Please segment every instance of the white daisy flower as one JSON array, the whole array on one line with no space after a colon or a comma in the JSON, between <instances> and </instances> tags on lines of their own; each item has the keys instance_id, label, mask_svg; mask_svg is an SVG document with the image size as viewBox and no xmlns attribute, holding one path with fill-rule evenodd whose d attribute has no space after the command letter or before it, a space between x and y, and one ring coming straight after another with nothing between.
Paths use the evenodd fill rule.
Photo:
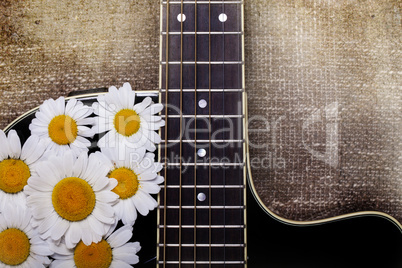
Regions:
<instances>
[{"instance_id":1,"label":"white daisy flower","mask_svg":"<svg viewBox=\"0 0 402 268\"><path fill-rule=\"evenodd\" d=\"M93 103L94 113L99 116L95 118L95 124L93 128L96 133L108 132L98 141L98 147L116 147L119 143L133 148L138 148L143 147L150 151L156 151L155 144L159 144L162 138L154 131L165 125L165 123L160 116L156 116L163 108L163 104L153 104L150 97L145 98L141 103L135 104L135 93L132 89L129 83L125 83L119 90L115 87L110 87L107 93L98 97L96 102Z\"/></svg>"},{"instance_id":2,"label":"white daisy flower","mask_svg":"<svg viewBox=\"0 0 402 268\"><path fill-rule=\"evenodd\" d=\"M128 242L132 236L133 227L128 225L127 225L120 228L111 234L107 234L104 239L97 243L93 243L88 246L81 242L73 249L69 249L61 245L55 250L56 254L52 255L55 260L51 263L50 267L70 268L83 267L102 267L119 268L132 267L131 265L139 263L139 257L136 255L141 248L138 242Z\"/></svg>"},{"instance_id":3,"label":"white daisy flower","mask_svg":"<svg viewBox=\"0 0 402 268\"><path fill-rule=\"evenodd\" d=\"M22 147L20 139L15 130L10 130L7 137L2 130L0 130L0 212L3 211L6 204L17 204L22 206L26 206L26 195L23 191L23 189L32 174L35 174L35 166L43 154L45 149L45 147L43 143L39 141L39 137L34 135L29 137Z\"/></svg>"},{"instance_id":4,"label":"white daisy flower","mask_svg":"<svg viewBox=\"0 0 402 268\"><path fill-rule=\"evenodd\" d=\"M54 253L49 248L46 242L40 238L38 232L29 224L32 216L29 210L25 207L17 206L9 204L0 215L0 267L46 267L51 263L48 257Z\"/></svg>"},{"instance_id":5,"label":"white daisy flower","mask_svg":"<svg viewBox=\"0 0 402 268\"><path fill-rule=\"evenodd\" d=\"M149 194L157 194L160 190L159 184L164 181L163 177L157 174L162 168L162 164L154 162L155 155L152 153L146 153L144 148L136 150L131 148L126 148L124 152L115 148L101 148L102 153L98 152L95 154L102 156L105 161L105 165L110 169L108 176L117 180L118 184L112 191L119 195L119 200L114 206L115 212L118 219L121 219L124 224L133 225L137 217L137 211L144 216L146 215L157 206L157 201Z\"/></svg>"},{"instance_id":6,"label":"white daisy flower","mask_svg":"<svg viewBox=\"0 0 402 268\"><path fill-rule=\"evenodd\" d=\"M55 151L57 155L61 155L62 153L71 149L76 155L83 151L88 151L88 148L91 144L87 137L93 137L95 133L88 125L92 126L95 119L87 117L93 113L92 108L73 98L66 103L64 97L61 97L56 100L50 99L46 100L39 108L39 111L35 113L36 118L33 119L29 127L31 133L39 136L41 140L45 141L47 149Z\"/></svg>"},{"instance_id":7,"label":"white daisy flower","mask_svg":"<svg viewBox=\"0 0 402 268\"><path fill-rule=\"evenodd\" d=\"M64 236L67 247L72 248L81 240L87 245L101 240L102 236L106 234L115 220L114 210L112 206L116 201L118 196L110 190L117 186L117 181L108 179L109 168L103 165L96 155L92 154L88 157L84 151L77 157L73 156L73 152L69 151L60 156L52 155L46 160L39 163L36 168L37 176L32 176L24 190L28 196L27 203L32 209L33 218L32 225L37 228L43 239L51 238L55 243L59 243Z\"/></svg>"}]
</instances>

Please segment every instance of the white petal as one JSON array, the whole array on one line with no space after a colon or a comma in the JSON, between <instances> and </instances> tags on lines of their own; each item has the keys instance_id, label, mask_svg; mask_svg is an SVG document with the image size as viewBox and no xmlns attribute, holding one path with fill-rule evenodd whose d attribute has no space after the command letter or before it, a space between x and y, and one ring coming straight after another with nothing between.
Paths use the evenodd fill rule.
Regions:
<instances>
[{"instance_id":1,"label":"white petal","mask_svg":"<svg viewBox=\"0 0 402 268\"><path fill-rule=\"evenodd\" d=\"M42 234L51 229L54 225L59 217L57 213L52 213L51 215L46 218L43 219L38 227L38 232Z\"/></svg>"},{"instance_id":2,"label":"white petal","mask_svg":"<svg viewBox=\"0 0 402 268\"><path fill-rule=\"evenodd\" d=\"M51 185L48 183L47 178L33 176L29 178L27 183L29 187L25 186L24 189L26 188L26 190L23 190L28 194L32 194L38 191L47 192L49 192L53 191L53 185Z\"/></svg>"},{"instance_id":3,"label":"white petal","mask_svg":"<svg viewBox=\"0 0 402 268\"><path fill-rule=\"evenodd\" d=\"M61 114L55 112L57 111L54 109L55 101L53 99L49 99L45 101L44 102L40 107L40 112L47 116L50 116L51 120L52 119L56 116Z\"/></svg>"},{"instance_id":4,"label":"white petal","mask_svg":"<svg viewBox=\"0 0 402 268\"><path fill-rule=\"evenodd\" d=\"M31 154L35 152L36 146L38 145L39 141L39 137L35 135L33 135L29 137L22 147L21 155L20 159L25 161ZM37 148L43 150L42 152L42 154L45 148Z\"/></svg>"},{"instance_id":5,"label":"white petal","mask_svg":"<svg viewBox=\"0 0 402 268\"><path fill-rule=\"evenodd\" d=\"M144 193L139 190L136 194L131 200L133 201L133 203L140 214L144 216L148 214L149 212L149 206L147 203L148 199L146 198Z\"/></svg>"},{"instance_id":6,"label":"white petal","mask_svg":"<svg viewBox=\"0 0 402 268\"><path fill-rule=\"evenodd\" d=\"M97 202L97 203L93 212L92 213L98 220L106 224L113 224L115 221L113 217L114 215L114 211L112 207L101 202Z\"/></svg>"},{"instance_id":7,"label":"white petal","mask_svg":"<svg viewBox=\"0 0 402 268\"><path fill-rule=\"evenodd\" d=\"M159 193L160 189L160 186L153 183L146 182L142 182L140 186L141 189L146 192L151 194L155 194Z\"/></svg>"},{"instance_id":8,"label":"white petal","mask_svg":"<svg viewBox=\"0 0 402 268\"><path fill-rule=\"evenodd\" d=\"M115 213L117 217L119 220L123 218L124 212L124 208L123 201L122 203L120 199L113 207L115 211ZM125 224L130 224L131 226L131 223L123 222ZM133 221L132 226L134 223Z\"/></svg>"},{"instance_id":9,"label":"white petal","mask_svg":"<svg viewBox=\"0 0 402 268\"><path fill-rule=\"evenodd\" d=\"M92 229L97 235L102 236L105 234L103 226L103 224L92 215L89 215L87 218L89 225Z\"/></svg>"},{"instance_id":10,"label":"white petal","mask_svg":"<svg viewBox=\"0 0 402 268\"><path fill-rule=\"evenodd\" d=\"M65 113L65 101L64 97L59 97L59 98L55 100L53 108L56 114L60 115Z\"/></svg>"},{"instance_id":11,"label":"white petal","mask_svg":"<svg viewBox=\"0 0 402 268\"><path fill-rule=\"evenodd\" d=\"M10 130L9 134L8 132L9 151L10 149L9 154L10 158L19 159L21 155L21 144L20 139L16 131L14 130Z\"/></svg>"},{"instance_id":12,"label":"white petal","mask_svg":"<svg viewBox=\"0 0 402 268\"><path fill-rule=\"evenodd\" d=\"M80 149L80 151L87 151L87 148L91 146L91 142L87 139L81 136L77 136L77 137L73 143L69 145L73 145Z\"/></svg>"},{"instance_id":13,"label":"white petal","mask_svg":"<svg viewBox=\"0 0 402 268\"><path fill-rule=\"evenodd\" d=\"M70 224L70 228L67 231L65 236L66 246L69 248L73 248L80 240L82 236L82 230L80 225L79 222L74 222Z\"/></svg>"},{"instance_id":14,"label":"white petal","mask_svg":"<svg viewBox=\"0 0 402 268\"><path fill-rule=\"evenodd\" d=\"M52 239L57 240L59 240L65 233L69 227L69 225L70 225L68 221L63 219L59 217L58 220L54 226L53 226L51 235Z\"/></svg>"},{"instance_id":15,"label":"white petal","mask_svg":"<svg viewBox=\"0 0 402 268\"><path fill-rule=\"evenodd\" d=\"M96 199L100 201L106 202L107 203L111 203L115 202L118 198L119 196L113 192L109 191L103 191L96 194Z\"/></svg>"},{"instance_id":16,"label":"white petal","mask_svg":"<svg viewBox=\"0 0 402 268\"><path fill-rule=\"evenodd\" d=\"M139 243L137 242L130 242L120 247L116 248L113 249L113 255L115 255L115 253L122 254L130 254L135 255L140 249Z\"/></svg>"},{"instance_id":17,"label":"white petal","mask_svg":"<svg viewBox=\"0 0 402 268\"><path fill-rule=\"evenodd\" d=\"M154 143L159 144L161 142L161 138L160 138L159 134L158 134L154 131L149 131L149 135L148 136L149 140L153 142Z\"/></svg>"},{"instance_id":18,"label":"white petal","mask_svg":"<svg viewBox=\"0 0 402 268\"><path fill-rule=\"evenodd\" d=\"M91 107L86 106L82 106L84 107L78 108L76 107L73 112L72 112L70 116L75 120L77 121L89 116L90 115L91 115L93 111Z\"/></svg>"},{"instance_id":19,"label":"white petal","mask_svg":"<svg viewBox=\"0 0 402 268\"><path fill-rule=\"evenodd\" d=\"M111 107L112 105L114 106L114 110L119 110L123 108L119 98L119 93L116 87L112 86L108 88L108 92L110 93L105 94L105 100Z\"/></svg>"},{"instance_id":20,"label":"white petal","mask_svg":"<svg viewBox=\"0 0 402 268\"><path fill-rule=\"evenodd\" d=\"M103 189L109 184L110 180L106 177L99 177L95 182L92 187L93 187L93 190L97 192L102 190Z\"/></svg>"},{"instance_id":21,"label":"white petal","mask_svg":"<svg viewBox=\"0 0 402 268\"><path fill-rule=\"evenodd\" d=\"M83 118L77 121L77 125L81 126L85 125L92 126L95 124L95 118L91 117L86 117L88 118ZM95 131L94 133L96 133Z\"/></svg>"},{"instance_id":22,"label":"white petal","mask_svg":"<svg viewBox=\"0 0 402 268\"><path fill-rule=\"evenodd\" d=\"M94 156L96 155L91 153L90 157L86 171L83 175L82 173L82 178L84 178L92 185L96 184L97 180L101 178L105 178L109 172L110 170L109 166L108 164L104 164L98 159L102 159Z\"/></svg>"},{"instance_id":23,"label":"white petal","mask_svg":"<svg viewBox=\"0 0 402 268\"><path fill-rule=\"evenodd\" d=\"M113 250L113 258L123 261L129 264L134 264L138 263L139 259L134 250L130 252L122 252L121 253L120 248L117 248Z\"/></svg>"},{"instance_id":24,"label":"white petal","mask_svg":"<svg viewBox=\"0 0 402 268\"><path fill-rule=\"evenodd\" d=\"M63 178L62 174L62 170L60 170L50 161L45 161L47 162L42 162L38 163L35 167L35 170L43 182L51 186L55 185L59 180Z\"/></svg>"},{"instance_id":25,"label":"white petal","mask_svg":"<svg viewBox=\"0 0 402 268\"><path fill-rule=\"evenodd\" d=\"M82 152L75 161L73 167L73 176L76 177L81 177L85 172L88 165L88 157L86 152Z\"/></svg>"},{"instance_id":26,"label":"white petal","mask_svg":"<svg viewBox=\"0 0 402 268\"><path fill-rule=\"evenodd\" d=\"M75 158L74 158L72 154L68 153L67 155L67 153L62 156L62 162L59 161L59 159L57 159L57 162L61 164L62 168L61 172L63 172L62 177L66 177L75 176L74 170L73 167Z\"/></svg>"},{"instance_id":27,"label":"white petal","mask_svg":"<svg viewBox=\"0 0 402 268\"><path fill-rule=\"evenodd\" d=\"M40 245L36 244L31 244L30 250L34 253L40 255L44 256L48 256L52 254L54 254L53 253L46 244L42 244Z\"/></svg>"},{"instance_id":28,"label":"white petal","mask_svg":"<svg viewBox=\"0 0 402 268\"><path fill-rule=\"evenodd\" d=\"M135 222L137 218L137 211L132 199L126 199L119 201L122 203L124 211L123 212L122 220L124 224L134 225Z\"/></svg>"},{"instance_id":29,"label":"white petal","mask_svg":"<svg viewBox=\"0 0 402 268\"><path fill-rule=\"evenodd\" d=\"M131 239L132 235L133 228L129 225L125 225L117 230L113 233L111 234L107 240L107 241L113 249L114 248L119 247L123 245L129 241Z\"/></svg>"},{"instance_id":30,"label":"white petal","mask_svg":"<svg viewBox=\"0 0 402 268\"><path fill-rule=\"evenodd\" d=\"M50 268L71 268L76 267L73 259L68 259L70 260L55 260L50 264Z\"/></svg>"},{"instance_id":31,"label":"white petal","mask_svg":"<svg viewBox=\"0 0 402 268\"><path fill-rule=\"evenodd\" d=\"M141 114L152 102L152 99L150 97L146 97L148 98L145 98L142 102L135 105L134 106L134 110L135 110L137 114Z\"/></svg>"},{"instance_id":32,"label":"white petal","mask_svg":"<svg viewBox=\"0 0 402 268\"><path fill-rule=\"evenodd\" d=\"M145 181L149 181L155 179L157 177L157 173L155 172L143 172L145 173L141 173L139 176L140 180Z\"/></svg>"},{"instance_id":33,"label":"white petal","mask_svg":"<svg viewBox=\"0 0 402 268\"><path fill-rule=\"evenodd\" d=\"M113 260L110 266L110 268L131 268L133 267L129 264L128 264L125 262L118 260Z\"/></svg>"},{"instance_id":34,"label":"white petal","mask_svg":"<svg viewBox=\"0 0 402 268\"><path fill-rule=\"evenodd\" d=\"M131 86L127 83L125 83L122 88L119 89L119 98L121 105L122 103L122 108L127 109L131 108L130 105L130 96Z\"/></svg>"},{"instance_id":35,"label":"white petal","mask_svg":"<svg viewBox=\"0 0 402 268\"><path fill-rule=\"evenodd\" d=\"M164 182L164 177L162 176L157 176L157 177L154 181L153 179L153 183L158 184L160 184Z\"/></svg>"},{"instance_id":36,"label":"white petal","mask_svg":"<svg viewBox=\"0 0 402 268\"><path fill-rule=\"evenodd\" d=\"M8 155L9 147L7 138L3 130L0 130L0 145L1 143L0 152L0 161L4 160L4 159L8 158Z\"/></svg>"},{"instance_id":37,"label":"white petal","mask_svg":"<svg viewBox=\"0 0 402 268\"><path fill-rule=\"evenodd\" d=\"M36 204L35 205L32 209L33 214L35 218L39 219L43 219L51 215L54 211L54 210L50 202L50 205ZM34 203L30 202L28 203L31 205Z\"/></svg>"},{"instance_id":38,"label":"white petal","mask_svg":"<svg viewBox=\"0 0 402 268\"><path fill-rule=\"evenodd\" d=\"M124 166L127 167L132 167L136 165L142 161L144 157L146 152L145 148L140 148L136 149L130 148L126 148L126 153L124 159L125 161Z\"/></svg>"},{"instance_id":39,"label":"white petal","mask_svg":"<svg viewBox=\"0 0 402 268\"><path fill-rule=\"evenodd\" d=\"M142 201L146 204L148 209L151 210L152 210L158 206L158 204L154 198L149 194L145 192L141 189L139 189L137 193L138 194L140 194L141 198Z\"/></svg>"},{"instance_id":40,"label":"white petal","mask_svg":"<svg viewBox=\"0 0 402 268\"><path fill-rule=\"evenodd\" d=\"M88 137L92 138L95 134L95 131L90 128L86 126L78 126L78 134L79 136Z\"/></svg>"},{"instance_id":41,"label":"white petal","mask_svg":"<svg viewBox=\"0 0 402 268\"><path fill-rule=\"evenodd\" d=\"M90 227L88 226L88 222L84 220L80 222L82 230L82 236L81 238L84 244L88 246L89 245L93 242L92 233Z\"/></svg>"},{"instance_id":42,"label":"white petal","mask_svg":"<svg viewBox=\"0 0 402 268\"><path fill-rule=\"evenodd\" d=\"M72 112L77 102L78 101L74 98L73 98L69 100L66 105L65 109L65 113L66 115L70 115Z\"/></svg>"},{"instance_id":43,"label":"white petal","mask_svg":"<svg viewBox=\"0 0 402 268\"><path fill-rule=\"evenodd\" d=\"M113 129L108 132L102 137L99 140L97 145L101 148L104 147L116 147L116 143L117 135L116 131Z\"/></svg>"},{"instance_id":44,"label":"white petal","mask_svg":"<svg viewBox=\"0 0 402 268\"><path fill-rule=\"evenodd\" d=\"M153 104L151 105L143 111L142 110L141 115L154 114L158 113L159 112L163 109L163 105L160 103L156 103L158 104Z\"/></svg>"}]
</instances>

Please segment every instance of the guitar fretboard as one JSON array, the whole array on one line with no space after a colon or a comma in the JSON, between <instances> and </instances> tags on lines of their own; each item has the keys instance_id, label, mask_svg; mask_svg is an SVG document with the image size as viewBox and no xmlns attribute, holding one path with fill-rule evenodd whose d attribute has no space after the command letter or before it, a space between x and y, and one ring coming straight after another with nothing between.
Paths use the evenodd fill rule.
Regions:
<instances>
[{"instance_id":1,"label":"guitar fretboard","mask_svg":"<svg viewBox=\"0 0 402 268\"><path fill-rule=\"evenodd\" d=\"M166 106L161 115L166 120L166 126L161 132L162 142L160 154L164 169L165 183L159 197L158 222L158 267L244 267L246 262L245 217L245 184L244 111L243 101L244 95L243 25L243 1L161 1L161 33L160 82L161 102Z\"/></svg>"}]
</instances>

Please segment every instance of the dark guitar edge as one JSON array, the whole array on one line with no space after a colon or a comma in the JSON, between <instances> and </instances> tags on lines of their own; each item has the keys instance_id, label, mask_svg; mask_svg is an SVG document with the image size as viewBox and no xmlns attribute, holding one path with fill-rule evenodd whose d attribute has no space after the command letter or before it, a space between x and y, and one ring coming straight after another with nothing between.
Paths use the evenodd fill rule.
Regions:
<instances>
[{"instance_id":1,"label":"dark guitar edge","mask_svg":"<svg viewBox=\"0 0 402 268\"><path fill-rule=\"evenodd\" d=\"M254 182L251 169L250 158L249 146L248 125L247 121L248 119L247 92L244 92L245 96L244 101L244 105L245 117L246 123L244 124L245 132L246 163L247 177L247 182L251 192L256 202L263 211L272 218L277 220L280 222L293 226L311 226L318 225L344 220L360 217L368 216L375 217L379 217L387 220L393 223L399 230L402 234L402 224L396 219L392 216L386 213L377 211L362 211L345 214L318 220L306 221L298 221L285 218L275 213L266 206L259 196L255 188Z\"/></svg>"}]
</instances>

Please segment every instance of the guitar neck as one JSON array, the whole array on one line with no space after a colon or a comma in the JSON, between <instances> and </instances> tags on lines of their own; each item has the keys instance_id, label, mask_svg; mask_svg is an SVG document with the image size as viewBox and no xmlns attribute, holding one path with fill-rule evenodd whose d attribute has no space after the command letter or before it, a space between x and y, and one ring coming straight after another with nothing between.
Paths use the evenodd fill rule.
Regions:
<instances>
[{"instance_id":1,"label":"guitar neck","mask_svg":"<svg viewBox=\"0 0 402 268\"><path fill-rule=\"evenodd\" d=\"M158 244L157 251L159 267L223 267L228 264L232 267L244 267L246 263L246 237L245 171L244 98L243 1L161 1L161 12L160 96L165 108L161 113L167 123L161 133L162 141L160 149L161 162L165 165L162 173L165 177L165 183L159 197L158 220Z\"/></svg>"}]
</instances>

